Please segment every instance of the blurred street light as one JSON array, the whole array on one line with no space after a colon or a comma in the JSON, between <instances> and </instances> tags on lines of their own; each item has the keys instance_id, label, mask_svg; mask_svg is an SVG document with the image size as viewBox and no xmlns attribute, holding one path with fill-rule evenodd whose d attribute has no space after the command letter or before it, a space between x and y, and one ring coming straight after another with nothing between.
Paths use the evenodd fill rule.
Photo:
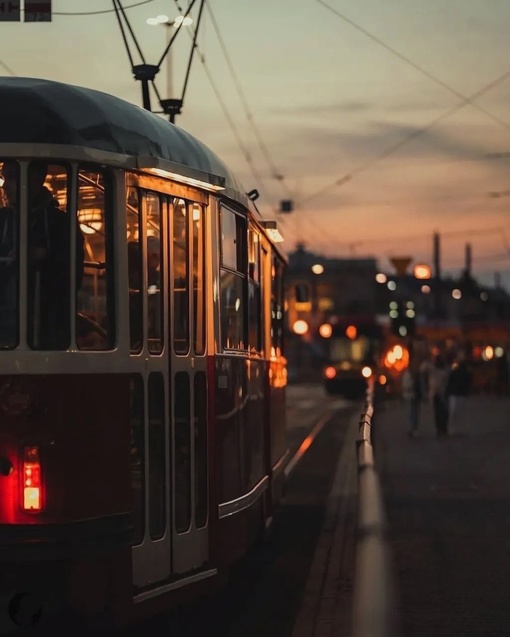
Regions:
<instances>
[{"instance_id":1,"label":"blurred street light","mask_svg":"<svg viewBox=\"0 0 510 637\"><path fill-rule=\"evenodd\" d=\"M425 264L417 264L414 268L413 272L416 279L430 279L431 277L431 269L429 265Z\"/></svg>"}]
</instances>

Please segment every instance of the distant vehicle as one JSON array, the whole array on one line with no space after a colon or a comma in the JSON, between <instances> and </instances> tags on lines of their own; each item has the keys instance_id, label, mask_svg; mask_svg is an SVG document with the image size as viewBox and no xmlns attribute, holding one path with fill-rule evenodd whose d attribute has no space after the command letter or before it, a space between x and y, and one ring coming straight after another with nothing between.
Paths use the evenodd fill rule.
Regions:
<instances>
[{"instance_id":1,"label":"distant vehicle","mask_svg":"<svg viewBox=\"0 0 510 637\"><path fill-rule=\"evenodd\" d=\"M283 355L285 259L244 190L226 165L197 139L154 114L105 93L44 79L0 78L0 152L1 240L9 239L0 263L0 635L28 626L61 625L62 617L70 622L68 633L86 625L125 626L201 595L224 580L229 569L269 527L282 491L286 453L285 418L286 359ZM45 207L32 205L32 176L38 171L44 181ZM43 264L54 259L56 277L45 276ZM58 220L60 243L52 242L49 233Z\"/></svg>"},{"instance_id":2,"label":"distant vehicle","mask_svg":"<svg viewBox=\"0 0 510 637\"><path fill-rule=\"evenodd\" d=\"M388 346L385 327L377 322L376 317L371 315L365 316L360 316L335 317L321 326L320 331L325 339L326 355L327 360L323 370L323 379L325 390L328 394L340 394L350 398L359 398L363 396L367 388L367 381L372 378L382 388L384 393L391 393L393 385L393 376L385 366L385 358L388 353Z\"/></svg>"}]
</instances>

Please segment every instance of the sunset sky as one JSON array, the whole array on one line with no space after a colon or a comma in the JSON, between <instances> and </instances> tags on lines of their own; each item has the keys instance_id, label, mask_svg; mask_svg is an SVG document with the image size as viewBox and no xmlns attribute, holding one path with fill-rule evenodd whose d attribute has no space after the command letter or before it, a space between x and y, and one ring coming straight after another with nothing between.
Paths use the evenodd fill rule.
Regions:
<instances>
[{"instance_id":1,"label":"sunset sky","mask_svg":"<svg viewBox=\"0 0 510 637\"><path fill-rule=\"evenodd\" d=\"M510 38L510 2L504 0L211 0L204 10L197 43L206 63L194 58L182 113L176 123L203 141L232 167L248 190L259 188L262 216L281 220L287 252L302 240L308 249L329 257L375 256L382 269L390 270L389 256L410 255L416 262L431 261L432 232L442 232L442 267L456 274L463 266L465 242L472 244L475 275L492 284L495 270L502 272L504 285L510 290ZM134 80L111 0L54 0L52 23L0 23L2 73L64 81L105 91L141 105L141 85ZM165 14L174 19L189 0L121 0L148 63L158 63L171 30L161 25L148 26L145 19ZM180 97L191 39L183 27L173 45L174 96ZM294 199L297 209L290 215L278 214L279 200ZM162 97L167 97L167 67L165 62L156 82ZM191 11L196 24L199 0ZM153 110L160 109L153 94ZM133 47L136 64L141 61Z\"/></svg>"}]
</instances>

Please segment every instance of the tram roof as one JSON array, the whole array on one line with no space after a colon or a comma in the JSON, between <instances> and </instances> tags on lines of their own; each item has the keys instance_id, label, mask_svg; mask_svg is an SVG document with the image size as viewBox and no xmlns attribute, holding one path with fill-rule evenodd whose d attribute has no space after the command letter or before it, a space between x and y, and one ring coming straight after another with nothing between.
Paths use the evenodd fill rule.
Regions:
<instances>
[{"instance_id":1,"label":"tram roof","mask_svg":"<svg viewBox=\"0 0 510 637\"><path fill-rule=\"evenodd\" d=\"M190 178L196 176L203 181L223 186L227 195L247 206L250 202L239 181L223 161L203 143L184 130L148 111L114 96L92 89L44 79L12 77L1 77L0 82L0 143L54 144L77 146L100 150L137 158L139 168L141 158L170 162L184 168ZM152 166L165 168L163 163L153 162Z\"/></svg>"}]
</instances>

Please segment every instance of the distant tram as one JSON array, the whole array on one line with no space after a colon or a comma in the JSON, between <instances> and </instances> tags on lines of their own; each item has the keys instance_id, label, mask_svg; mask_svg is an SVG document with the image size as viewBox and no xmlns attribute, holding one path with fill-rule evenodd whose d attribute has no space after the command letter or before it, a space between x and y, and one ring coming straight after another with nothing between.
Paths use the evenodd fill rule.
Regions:
<instances>
[{"instance_id":1,"label":"distant tram","mask_svg":"<svg viewBox=\"0 0 510 637\"><path fill-rule=\"evenodd\" d=\"M329 394L341 394L348 398L355 399L365 395L368 379L373 379L375 383L383 388L384 393L392 393L394 382L393 364L397 362L396 357L407 355L403 347L397 348L395 359L391 341L384 326L377 319L376 315L347 315L331 317L320 327L319 332L322 337L326 354L326 362L322 372L325 391Z\"/></svg>"},{"instance_id":2,"label":"distant tram","mask_svg":"<svg viewBox=\"0 0 510 637\"><path fill-rule=\"evenodd\" d=\"M155 115L112 96L92 90L40 79L0 78L0 159L1 165L0 268L0 635L70 617L94 625L127 625L197 595L221 581L223 574L267 529L280 496L285 455L285 390L287 374L283 349L285 261L246 194L229 169L201 142Z\"/></svg>"}]
</instances>

